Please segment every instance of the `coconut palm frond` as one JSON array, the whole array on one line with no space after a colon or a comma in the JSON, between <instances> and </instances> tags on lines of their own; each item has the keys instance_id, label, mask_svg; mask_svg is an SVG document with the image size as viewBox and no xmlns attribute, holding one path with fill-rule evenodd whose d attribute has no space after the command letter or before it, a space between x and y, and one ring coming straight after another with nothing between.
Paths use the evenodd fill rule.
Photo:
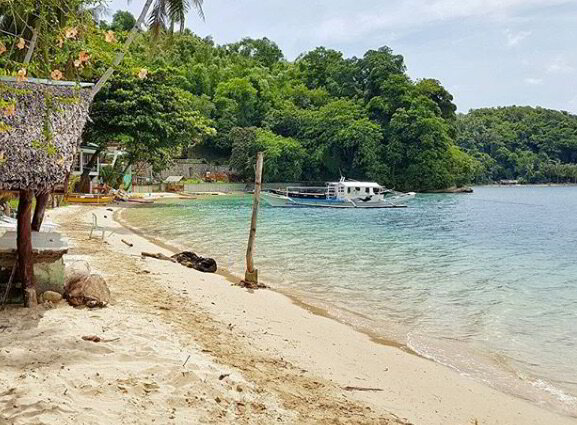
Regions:
<instances>
[{"instance_id":1,"label":"coconut palm frond","mask_svg":"<svg viewBox=\"0 0 577 425\"><path fill-rule=\"evenodd\" d=\"M157 0L154 4L151 11L148 19L149 27L151 31L155 37L159 35L163 30L166 30L167 26L168 15L167 10L166 0Z\"/></svg>"}]
</instances>

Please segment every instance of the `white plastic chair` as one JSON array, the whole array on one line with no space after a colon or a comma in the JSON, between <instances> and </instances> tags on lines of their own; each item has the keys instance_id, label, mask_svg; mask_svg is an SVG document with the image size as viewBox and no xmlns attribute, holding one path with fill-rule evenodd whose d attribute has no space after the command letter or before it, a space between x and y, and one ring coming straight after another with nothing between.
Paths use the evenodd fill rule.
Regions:
<instances>
[{"instance_id":1,"label":"white plastic chair","mask_svg":"<svg viewBox=\"0 0 577 425\"><path fill-rule=\"evenodd\" d=\"M101 226L99 226L97 221L97 217L93 212L92 214L93 220L91 229L89 239L91 239L94 231L100 232L101 230L102 234L102 235L101 239L104 240L105 236L105 228Z\"/></svg>"}]
</instances>

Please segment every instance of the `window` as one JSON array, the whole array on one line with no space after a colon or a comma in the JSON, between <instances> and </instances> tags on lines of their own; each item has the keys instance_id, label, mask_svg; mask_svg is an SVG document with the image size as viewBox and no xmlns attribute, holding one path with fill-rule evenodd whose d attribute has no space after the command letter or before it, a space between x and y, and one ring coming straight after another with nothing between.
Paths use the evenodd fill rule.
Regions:
<instances>
[{"instance_id":1,"label":"window","mask_svg":"<svg viewBox=\"0 0 577 425\"><path fill-rule=\"evenodd\" d=\"M77 153L74 158L73 171L79 172L82 171L80 165L80 155L81 154Z\"/></svg>"},{"instance_id":2,"label":"window","mask_svg":"<svg viewBox=\"0 0 577 425\"><path fill-rule=\"evenodd\" d=\"M351 187L348 187L347 189L347 193L349 193L350 195L351 191Z\"/></svg>"},{"instance_id":3,"label":"window","mask_svg":"<svg viewBox=\"0 0 577 425\"><path fill-rule=\"evenodd\" d=\"M370 188L366 187L368 188L365 188L365 193L369 194L370 192Z\"/></svg>"},{"instance_id":4,"label":"window","mask_svg":"<svg viewBox=\"0 0 577 425\"><path fill-rule=\"evenodd\" d=\"M361 191L361 188L359 187L355 187L355 189L357 192Z\"/></svg>"},{"instance_id":5,"label":"window","mask_svg":"<svg viewBox=\"0 0 577 425\"><path fill-rule=\"evenodd\" d=\"M379 194L380 191L379 188L374 188L373 190L374 194Z\"/></svg>"}]
</instances>

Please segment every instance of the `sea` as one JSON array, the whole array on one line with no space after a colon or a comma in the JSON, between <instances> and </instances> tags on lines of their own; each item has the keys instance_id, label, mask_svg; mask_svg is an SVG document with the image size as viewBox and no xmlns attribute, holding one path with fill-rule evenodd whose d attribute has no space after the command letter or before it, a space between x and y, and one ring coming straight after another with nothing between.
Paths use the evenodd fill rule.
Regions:
<instances>
[{"instance_id":1,"label":"sea","mask_svg":"<svg viewBox=\"0 0 577 425\"><path fill-rule=\"evenodd\" d=\"M333 318L451 368L497 389L529 400L552 410L577 417L577 186L524 186L506 187L475 187L473 194L419 194L402 209L261 208L259 213L255 257L260 279L273 288L297 298L304 303L324 310ZM217 259L220 270L242 276L250 223L252 199L250 195L229 195L190 200L170 201L124 210L122 218L147 234L175 246Z\"/></svg>"}]
</instances>

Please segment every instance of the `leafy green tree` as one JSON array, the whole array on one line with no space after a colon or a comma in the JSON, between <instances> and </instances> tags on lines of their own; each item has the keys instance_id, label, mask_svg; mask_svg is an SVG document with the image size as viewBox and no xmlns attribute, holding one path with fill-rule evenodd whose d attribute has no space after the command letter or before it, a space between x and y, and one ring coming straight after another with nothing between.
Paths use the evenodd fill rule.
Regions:
<instances>
[{"instance_id":1,"label":"leafy green tree","mask_svg":"<svg viewBox=\"0 0 577 425\"><path fill-rule=\"evenodd\" d=\"M431 112L426 102L422 98L417 100L407 109L400 109L393 115L390 125L390 137L385 148L385 156L389 171L389 184L393 187L405 190L416 188L420 190L431 190L450 187L456 183L452 173L451 140L447 123L440 117Z\"/></svg>"},{"instance_id":2,"label":"leafy green tree","mask_svg":"<svg viewBox=\"0 0 577 425\"><path fill-rule=\"evenodd\" d=\"M549 110L542 108L520 107L513 107L478 109L470 112L466 115L459 115L457 122L457 142L459 146L480 160L485 166L479 181L494 181L504 179L520 179L525 182L534 183L551 181L556 182L573 182L573 176L568 170L577 163L577 116L564 112Z\"/></svg>"},{"instance_id":3,"label":"leafy green tree","mask_svg":"<svg viewBox=\"0 0 577 425\"><path fill-rule=\"evenodd\" d=\"M271 68L282 60L284 56L282 51L277 44L265 37L266 38L258 39L245 38L239 42L227 45L226 47L229 51L237 53L247 58L249 58L266 67Z\"/></svg>"},{"instance_id":4,"label":"leafy green tree","mask_svg":"<svg viewBox=\"0 0 577 425\"><path fill-rule=\"evenodd\" d=\"M183 90L167 84L168 77L163 71L158 71L144 79L120 75L104 88L91 106L90 114L92 122L87 125L84 131L83 139L98 146L95 157L112 143L119 144L128 154L127 166L138 161L145 161L155 165L165 165L170 156L177 154L182 147L200 142L202 138L216 134L212 122L195 109L195 96ZM84 174L82 186L87 184L88 175Z\"/></svg>"},{"instance_id":5,"label":"leafy green tree","mask_svg":"<svg viewBox=\"0 0 577 425\"><path fill-rule=\"evenodd\" d=\"M453 102L454 98L441 84L438 80L432 79L422 79L415 85L417 93L430 99L436 103L440 110L442 116L445 120L450 121L456 120L456 106Z\"/></svg>"},{"instance_id":6,"label":"leafy green tree","mask_svg":"<svg viewBox=\"0 0 577 425\"><path fill-rule=\"evenodd\" d=\"M113 16L112 22L109 28L114 31L129 31L133 28L136 23L136 19L130 12L118 10Z\"/></svg>"},{"instance_id":7,"label":"leafy green tree","mask_svg":"<svg viewBox=\"0 0 577 425\"><path fill-rule=\"evenodd\" d=\"M270 131L253 127L247 128L236 127L231 131L230 136L233 141L232 153L230 166L244 178L248 180L254 179L254 168L256 153L260 151L264 151L264 165L263 178L270 182L290 182L299 180L302 175L302 169L306 155L306 151L297 140L276 135Z\"/></svg>"}]
</instances>

